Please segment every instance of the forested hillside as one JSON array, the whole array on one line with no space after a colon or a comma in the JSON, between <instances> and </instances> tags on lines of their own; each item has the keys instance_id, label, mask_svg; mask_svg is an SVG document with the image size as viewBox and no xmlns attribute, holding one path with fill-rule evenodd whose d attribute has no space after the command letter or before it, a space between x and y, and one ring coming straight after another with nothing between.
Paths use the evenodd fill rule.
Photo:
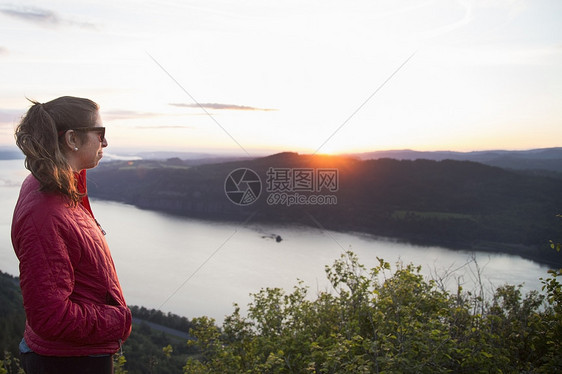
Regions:
<instances>
[{"instance_id":1,"label":"forested hillside","mask_svg":"<svg viewBox=\"0 0 562 374\"><path fill-rule=\"evenodd\" d=\"M19 353L18 345L21 340L25 325L25 315L23 307L23 303L19 283L19 279L0 271L0 361L7 356L18 357ZM2 366L0 366L0 373L2 373ZM16 362L12 362L14 368Z\"/></svg>"},{"instance_id":2,"label":"forested hillside","mask_svg":"<svg viewBox=\"0 0 562 374\"><path fill-rule=\"evenodd\" d=\"M481 163L492 166L496 166L508 169L521 170L547 171L562 172L562 147L556 147L554 148L547 148L516 151L497 150L464 152L442 151L423 151L403 150L378 151L362 153L355 155L361 159L371 159L390 158L402 160L408 160L425 159L438 161L447 159L456 160L472 161Z\"/></svg>"},{"instance_id":3,"label":"forested hillside","mask_svg":"<svg viewBox=\"0 0 562 374\"><path fill-rule=\"evenodd\" d=\"M132 374L147 374L151 373L170 374L180 373L187 359L195 353L197 349L188 347L187 340L151 327L146 322L163 326L187 333L193 325L187 318L170 313L165 314L160 311L147 309L143 307L131 306L131 310L135 319L132 333L123 348L124 356L127 362L122 366ZM17 373L19 352L19 344L22 338L25 325L25 314L18 279L0 271L0 374L6 374L6 370L10 373Z\"/></svg>"},{"instance_id":4,"label":"forested hillside","mask_svg":"<svg viewBox=\"0 0 562 374\"><path fill-rule=\"evenodd\" d=\"M562 210L562 179L559 174L548 176L512 171L468 161L393 160L385 159L360 161L354 158L300 155L292 153L284 153L258 159L208 165L190 166L181 160L116 162L104 163L90 172L89 193L94 197L128 203L143 208L198 218L224 220L246 220L251 214L254 221L301 224L342 231L354 231L396 238L423 245L441 245L446 247L511 253L551 265L559 265L561 260L548 249L548 239L556 240L561 236L558 215ZM338 170L338 190L315 192L336 197L338 203L330 205L309 204L288 206L274 199L284 195L268 191L272 169ZM245 206L234 205L225 195L225 179L236 168L248 168L256 172L261 180L261 194L255 203ZM308 196L314 193L298 191L300 195Z\"/></svg>"}]
</instances>

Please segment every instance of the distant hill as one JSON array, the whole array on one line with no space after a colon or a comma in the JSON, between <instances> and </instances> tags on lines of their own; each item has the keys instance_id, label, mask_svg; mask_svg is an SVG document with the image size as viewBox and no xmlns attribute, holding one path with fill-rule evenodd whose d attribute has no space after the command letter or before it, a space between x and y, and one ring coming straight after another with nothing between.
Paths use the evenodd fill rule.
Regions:
<instances>
[{"instance_id":1,"label":"distant hill","mask_svg":"<svg viewBox=\"0 0 562 374\"><path fill-rule=\"evenodd\" d=\"M422 159L439 161L448 160L472 161L503 168L519 170L552 171L562 173L562 147L517 151L503 150L475 151L471 152L437 151L394 150L380 151L339 155L343 157L352 157L361 160L366 160L388 158L400 160L411 160ZM187 152L177 151L136 151L117 149L109 147L102 162L121 160L156 160L163 161L173 158L177 158L190 165L198 165L236 161L244 161L264 157L263 155L253 157L224 153ZM15 146L0 146L0 160L20 159L24 158L20 150Z\"/></svg>"},{"instance_id":2,"label":"distant hill","mask_svg":"<svg viewBox=\"0 0 562 374\"><path fill-rule=\"evenodd\" d=\"M242 222L251 216L252 222L289 223L320 227L333 230L362 232L380 236L391 237L422 245L438 245L454 248L485 250L515 254L541 262L560 265L560 258L547 245L549 239L560 240L562 223L556 215L562 213L562 178L504 169L470 161L398 160L385 158L376 160L361 160L352 157L299 155L295 153L283 153L251 160L191 166L181 160L114 162L106 163L91 171L89 187L91 196L133 204L141 208L206 219L238 221ZM309 170L332 169L337 171L339 182L336 191L307 192L303 191L268 192L272 171L295 170ZM225 192L225 182L229 173L238 168L248 168L256 172L261 180L261 195L254 204L240 207L229 200ZM335 197L338 203L331 205L304 204L289 206L280 203L283 197L295 196L295 192L304 197L321 194Z\"/></svg>"},{"instance_id":3,"label":"distant hill","mask_svg":"<svg viewBox=\"0 0 562 374\"><path fill-rule=\"evenodd\" d=\"M104 157L103 161L128 160L158 160L162 161L172 159L178 159L190 165L198 165L212 163L216 163L252 159L251 157L242 156L230 153L215 153L195 152L173 151L137 151L115 150L110 148Z\"/></svg>"},{"instance_id":4,"label":"distant hill","mask_svg":"<svg viewBox=\"0 0 562 374\"><path fill-rule=\"evenodd\" d=\"M0 160L12 160L23 159L24 157L20 149L15 146L0 146Z\"/></svg>"},{"instance_id":5,"label":"distant hill","mask_svg":"<svg viewBox=\"0 0 562 374\"><path fill-rule=\"evenodd\" d=\"M562 147L548 148L519 151L494 150L486 151L463 152L441 151L433 151L425 152L410 150L401 150L379 151L355 154L353 155L363 160L372 159L390 158L401 160L410 160L423 159L439 161L448 159L453 160L461 160L479 162L488 165L511 169L522 170L544 170L562 172Z\"/></svg>"}]
</instances>

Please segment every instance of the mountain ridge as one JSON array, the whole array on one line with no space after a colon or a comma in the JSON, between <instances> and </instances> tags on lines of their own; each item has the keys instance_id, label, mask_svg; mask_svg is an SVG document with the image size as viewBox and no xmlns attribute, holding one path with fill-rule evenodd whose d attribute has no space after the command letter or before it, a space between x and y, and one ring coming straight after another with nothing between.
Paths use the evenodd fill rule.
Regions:
<instances>
[{"instance_id":1,"label":"mountain ridge","mask_svg":"<svg viewBox=\"0 0 562 374\"><path fill-rule=\"evenodd\" d=\"M562 172L562 147L552 147L550 148L541 148L525 150L493 150L464 152L450 151L417 151L408 149L400 150L376 151L361 153L350 154L362 160L372 159L389 158L401 160L406 160L425 159L439 161L447 159L456 160L462 160L478 162L493 166L518 170L545 170L558 172Z\"/></svg>"},{"instance_id":2,"label":"mountain ridge","mask_svg":"<svg viewBox=\"0 0 562 374\"><path fill-rule=\"evenodd\" d=\"M562 147L551 147L522 150L492 150L461 152L457 151L418 151L409 149L395 150L387 150L353 153L343 153L335 156L352 157L361 160L388 158L400 160L408 160L425 159L439 161L447 159L456 160L465 160L483 163L488 165L517 170L538 170L562 173ZM199 165L235 161L247 161L253 159L267 157L280 154L299 154L295 152L279 152L271 155L261 154L254 157L248 156L237 156L233 153L194 152L178 151L132 151L118 150L109 149L102 162L121 160L166 160L172 158L177 158L194 166ZM16 146L0 146L0 160L23 159L21 151Z\"/></svg>"}]
</instances>

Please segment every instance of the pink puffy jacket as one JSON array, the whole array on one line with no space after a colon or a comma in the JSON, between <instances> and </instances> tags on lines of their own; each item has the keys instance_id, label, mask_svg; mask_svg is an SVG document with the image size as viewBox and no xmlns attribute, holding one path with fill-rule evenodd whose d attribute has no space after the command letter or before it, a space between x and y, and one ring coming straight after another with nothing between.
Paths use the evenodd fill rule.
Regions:
<instances>
[{"instance_id":1,"label":"pink puffy jacket","mask_svg":"<svg viewBox=\"0 0 562 374\"><path fill-rule=\"evenodd\" d=\"M113 354L120 348L120 344L129 337L131 329L131 313L126 305L107 243L90 210L86 200L74 208L70 206L67 198L60 194L40 192L38 181L31 175L23 182L12 222L12 243L20 264L20 282L27 320L24 335L27 345L38 354L54 356L81 356L99 354Z\"/></svg>"}]
</instances>

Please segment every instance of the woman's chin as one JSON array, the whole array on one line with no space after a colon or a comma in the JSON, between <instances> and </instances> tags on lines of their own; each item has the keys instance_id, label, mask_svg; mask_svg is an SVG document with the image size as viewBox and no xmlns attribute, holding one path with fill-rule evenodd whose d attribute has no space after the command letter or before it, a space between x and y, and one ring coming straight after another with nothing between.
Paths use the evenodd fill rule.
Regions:
<instances>
[{"instance_id":1,"label":"woman's chin","mask_svg":"<svg viewBox=\"0 0 562 374\"><path fill-rule=\"evenodd\" d=\"M98 157L87 167L85 168L88 169L89 169L97 167L102 157L100 157L102 156Z\"/></svg>"}]
</instances>

